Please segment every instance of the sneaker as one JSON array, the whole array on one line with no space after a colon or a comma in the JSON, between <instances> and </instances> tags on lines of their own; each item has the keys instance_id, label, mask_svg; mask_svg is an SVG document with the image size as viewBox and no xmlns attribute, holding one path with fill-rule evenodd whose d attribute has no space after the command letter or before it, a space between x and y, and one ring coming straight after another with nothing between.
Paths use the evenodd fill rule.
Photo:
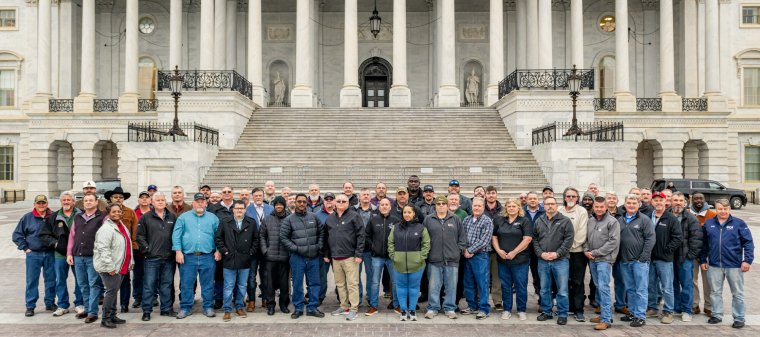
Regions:
<instances>
[{"instance_id":1,"label":"sneaker","mask_svg":"<svg viewBox=\"0 0 760 337\"><path fill-rule=\"evenodd\" d=\"M145 311L142 315L142 316L141 320L144 321L150 321L151 319L151 314L146 312Z\"/></svg>"},{"instance_id":2,"label":"sneaker","mask_svg":"<svg viewBox=\"0 0 760 337\"><path fill-rule=\"evenodd\" d=\"M345 315L349 314L349 310L347 309L338 308L330 314L333 316Z\"/></svg>"},{"instance_id":3,"label":"sneaker","mask_svg":"<svg viewBox=\"0 0 760 337\"><path fill-rule=\"evenodd\" d=\"M411 321L417 321L416 311L410 311L408 317Z\"/></svg>"},{"instance_id":4,"label":"sneaker","mask_svg":"<svg viewBox=\"0 0 760 337\"><path fill-rule=\"evenodd\" d=\"M85 307L83 306L76 306L74 309L75 313L78 315L83 314L81 313L86 313Z\"/></svg>"},{"instance_id":5,"label":"sneaker","mask_svg":"<svg viewBox=\"0 0 760 337\"><path fill-rule=\"evenodd\" d=\"M479 320L485 319L489 317L491 315L488 313L486 313L482 311L480 311L476 314L475 318Z\"/></svg>"},{"instance_id":6,"label":"sneaker","mask_svg":"<svg viewBox=\"0 0 760 337\"><path fill-rule=\"evenodd\" d=\"M300 318L303 314L303 312L301 311L295 310L291 315L291 319L296 319Z\"/></svg>"},{"instance_id":7,"label":"sneaker","mask_svg":"<svg viewBox=\"0 0 760 337\"><path fill-rule=\"evenodd\" d=\"M585 322L585 317L583 313L579 312L576 312L574 316L576 321L579 322Z\"/></svg>"},{"instance_id":8,"label":"sneaker","mask_svg":"<svg viewBox=\"0 0 760 337\"><path fill-rule=\"evenodd\" d=\"M432 319L437 316L438 313L434 311L430 310L428 310L424 316L427 319Z\"/></svg>"},{"instance_id":9,"label":"sneaker","mask_svg":"<svg viewBox=\"0 0 760 337\"><path fill-rule=\"evenodd\" d=\"M392 310L395 309L393 305L393 303L394 302L390 301L387 307L388 310Z\"/></svg>"},{"instance_id":10,"label":"sneaker","mask_svg":"<svg viewBox=\"0 0 760 337\"><path fill-rule=\"evenodd\" d=\"M683 313L682 316L682 321L685 322L691 322L692 320L692 315L687 313Z\"/></svg>"},{"instance_id":11,"label":"sneaker","mask_svg":"<svg viewBox=\"0 0 760 337\"><path fill-rule=\"evenodd\" d=\"M553 316L550 314L541 313L537 318L538 321L544 321L553 319Z\"/></svg>"},{"instance_id":12,"label":"sneaker","mask_svg":"<svg viewBox=\"0 0 760 337\"><path fill-rule=\"evenodd\" d=\"M494 305L494 310L497 311L502 311L504 310L503 305L502 303L499 303Z\"/></svg>"},{"instance_id":13,"label":"sneaker","mask_svg":"<svg viewBox=\"0 0 760 337\"><path fill-rule=\"evenodd\" d=\"M745 326L745 322L740 321L736 321L732 324L732 328L739 329L743 328Z\"/></svg>"},{"instance_id":14,"label":"sneaker","mask_svg":"<svg viewBox=\"0 0 760 337\"><path fill-rule=\"evenodd\" d=\"M326 315L318 309L313 310L315 311L309 311L305 314L308 316L320 318L322 318Z\"/></svg>"},{"instance_id":15,"label":"sneaker","mask_svg":"<svg viewBox=\"0 0 760 337\"><path fill-rule=\"evenodd\" d=\"M62 308L57 308L53 314L53 316L58 317L63 315L67 313L69 313L69 309L67 307L66 309Z\"/></svg>"},{"instance_id":16,"label":"sneaker","mask_svg":"<svg viewBox=\"0 0 760 337\"><path fill-rule=\"evenodd\" d=\"M352 321L356 319L357 317L357 311L352 311L354 310L350 311L349 312L346 318L347 321Z\"/></svg>"},{"instance_id":17,"label":"sneaker","mask_svg":"<svg viewBox=\"0 0 760 337\"><path fill-rule=\"evenodd\" d=\"M635 318L633 316L629 315L623 315L625 316L621 316L620 320L624 322L633 322Z\"/></svg>"},{"instance_id":18,"label":"sneaker","mask_svg":"<svg viewBox=\"0 0 760 337\"><path fill-rule=\"evenodd\" d=\"M557 322L558 325L566 325L567 323L567 317L558 317Z\"/></svg>"},{"instance_id":19,"label":"sneaker","mask_svg":"<svg viewBox=\"0 0 760 337\"><path fill-rule=\"evenodd\" d=\"M141 306L141 301L137 300L135 300L132 305L132 308L140 308Z\"/></svg>"},{"instance_id":20,"label":"sneaker","mask_svg":"<svg viewBox=\"0 0 760 337\"><path fill-rule=\"evenodd\" d=\"M204 315L207 317L211 318L215 317L215 313L213 309L208 309L204 310Z\"/></svg>"},{"instance_id":21,"label":"sneaker","mask_svg":"<svg viewBox=\"0 0 760 337\"><path fill-rule=\"evenodd\" d=\"M407 321L407 313L404 311L402 311L400 315L400 321Z\"/></svg>"},{"instance_id":22,"label":"sneaker","mask_svg":"<svg viewBox=\"0 0 760 337\"><path fill-rule=\"evenodd\" d=\"M365 314L367 316L371 316L377 313L378 311L378 309L374 307L370 307Z\"/></svg>"},{"instance_id":23,"label":"sneaker","mask_svg":"<svg viewBox=\"0 0 760 337\"><path fill-rule=\"evenodd\" d=\"M643 319L637 318L633 318L633 319L630 324L631 327L641 327L645 325L646 325L646 321Z\"/></svg>"},{"instance_id":24,"label":"sneaker","mask_svg":"<svg viewBox=\"0 0 760 337\"><path fill-rule=\"evenodd\" d=\"M527 320L527 316L525 312L518 312L518 318L520 321L524 321Z\"/></svg>"},{"instance_id":25,"label":"sneaker","mask_svg":"<svg viewBox=\"0 0 760 337\"><path fill-rule=\"evenodd\" d=\"M450 319L457 319L458 317L456 313L457 312L452 311L448 311L446 312L445 313L446 317Z\"/></svg>"},{"instance_id":26,"label":"sneaker","mask_svg":"<svg viewBox=\"0 0 760 337\"><path fill-rule=\"evenodd\" d=\"M598 322L594 327L595 330L605 330L609 328L610 328L611 325L608 323L602 322Z\"/></svg>"},{"instance_id":27,"label":"sneaker","mask_svg":"<svg viewBox=\"0 0 760 337\"><path fill-rule=\"evenodd\" d=\"M658 311L653 309L647 309L645 318L646 317L649 318L658 317L659 315Z\"/></svg>"},{"instance_id":28,"label":"sneaker","mask_svg":"<svg viewBox=\"0 0 760 337\"><path fill-rule=\"evenodd\" d=\"M172 317L176 317L178 314L178 313L172 310L165 312L160 312L160 316Z\"/></svg>"},{"instance_id":29,"label":"sneaker","mask_svg":"<svg viewBox=\"0 0 760 337\"><path fill-rule=\"evenodd\" d=\"M463 315L468 315L475 314L476 312L476 311L469 308L466 308L462 310L459 312Z\"/></svg>"},{"instance_id":30,"label":"sneaker","mask_svg":"<svg viewBox=\"0 0 760 337\"><path fill-rule=\"evenodd\" d=\"M50 312L57 310L58 308L58 306L54 304L50 305L46 305L46 311L52 311Z\"/></svg>"},{"instance_id":31,"label":"sneaker","mask_svg":"<svg viewBox=\"0 0 760 337\"><path fill-rule=\"evenodd\" d=\"M661 323L664 324L671 324L673 321L673 315L670 313L666 313L662 316L661 321Z\"/></svg>"},{"instance_id":32,"label":"sneaker","mask_svg":"<svg viewBox=\"0 0 760 337\"><path fill-rule=\"evenodd\" d=\"M501 319L504 320L509 320L511 317L511 312L505 311L504 311L501 316Z\"/></svg>"},{"instance_id":33,"label":"sneaker","mask_svg":"<svg viewBox=\"0 0 760 337\"><path fill-rule=\"evenodd\" d=\"M718 318L713 316L714 317L710 317L707 322L709 324L718 324L722 322L722 319Z\"/></svg>"}]
</instances>

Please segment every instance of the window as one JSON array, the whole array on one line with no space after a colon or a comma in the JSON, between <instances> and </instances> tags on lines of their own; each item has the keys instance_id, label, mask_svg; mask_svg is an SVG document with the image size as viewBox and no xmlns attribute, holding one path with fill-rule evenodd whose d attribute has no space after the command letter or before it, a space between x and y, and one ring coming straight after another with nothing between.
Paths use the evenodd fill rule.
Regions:
<instances>
[{"instance_id":1,"label":"window","mask_svg":"<svg viewBox=\"0 0 760 337\"><path fill-rule=\"evenodd\" d=\"M155 24L154 20L150 17L144 17L139 20L139 28L140 32L144 34L148 34L152 33L155 29Z\"/></svg>"},{"instance_id":2,"label":"window","mask_svg":"<svg viewBox=\"0 0 760 337\"><path fill-rule=\"evenodd\" d=\"M692 188L695 189L707 189L709 188L709 184L707 182L695 181L693 182L692 183Z\"/></svg>"},{"instance_id":3,"label":"window","mask_svg":"<svg viewBox=\"0 0 760 337\"><path fill-rule=\"evenodd\" d=\"M675 180L674 185L676 188L677 189L686 189L690 188L690 184L689 181L676 181Z\"/></svg>"},{"instance_id":4,"label":"window","mask_svg":"<svg viewBox=\"0 0 760 337\"><path fill-rule=\"evenodd\" d=\"M743 105L748 106L756 106L760 105L760 68L745 67L743 71L743 75L744 83L743 87L744 93L744 100Z\"/></svg>"},{"instance_id":5,"label":"window","mask_svg":"<svg viewBox=\"0 0 760 337\"><path fill-rule=\"evenodd\" d=\"M0 9L0 30L13 30L17 29L17 25L16 20L17 13L16 9L10 9L6 8L4 9Z\"/></svg>"},{"instance_id":6,"label":"window","mask_svg":"<svg viewBox=\"0 0 760 337\"><path fill-rule=\"evenodd\" d=\"M746 181L760 181L760 146L745 146L744 161L744 172Z\"/></svg>"},{"instance_id":7,"label":"window","mask_svg":"<svg viewBox=\"0 0 760 337\"><path fill-rule=\"evenodd\" d=\"M603 32L607 33L611 33L615 31L616 25L616 21L614 16L610 15L606 15L599 19L599 27Z\"/></svg>"},{"instance_id":8,"label":"window","mask_svg":"<svg viewBox=\"0 0 760 337\"><path fill-rule=\"evenodd\" d=\"M720 190L722 187L723 186L719 184L714 182L709 182L709 188L713 190Z\"/></svg>"},{"instance_id":9,"label":"window","mask_svg":"<svg viewBox=\"0 0 760 337\"><path fill-rule=\"evenodd\" d=\"M15 99L16 77L16 71L13 69L0 69L0 107L11 107L15 106Z\"/></svg>"},{"instance_id":10,"label":"window","mask_svg":"<svg viewBox=\"0 0 760 337\"><path fill-rule=\"evenodd\" d=\"M742 6L742 26L760 26L760 6Z\"/></svg>"},{"instance_id":11,"label":"window","mask_svg":"<svg viewBox=\"0 0 760 337\"><path fill-rule=\"evenodd\" d=\"M9 181L14 180L14 146L0 146L0 181Z\"/></svg>"}]
</instances>

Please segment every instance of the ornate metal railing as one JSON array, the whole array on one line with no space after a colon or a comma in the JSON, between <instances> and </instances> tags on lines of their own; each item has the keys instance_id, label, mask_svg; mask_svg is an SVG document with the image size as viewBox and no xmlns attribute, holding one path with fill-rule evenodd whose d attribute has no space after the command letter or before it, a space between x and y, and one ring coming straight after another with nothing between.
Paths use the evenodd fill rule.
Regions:
<instances>
[{"instance_id":1,"label":"ornate metal railing","mask_svg":"<svg viewBox=\"0 0 760 337\"><path fill-rule=\"evenodd\" d=\"M459 105L462 107L483 107L485 103L481 102L463 102Z\"/></svg>"},{"instance_id":2,"label":"ornate metal railing","mask_svg":"<svg viewBox=\"0 0 760 337\"><path fill-rule=\"evenodd\" d=\"M217 146L219 141L219 135L218 130L195 123L179 123L180 127L187 136L173 136L168 134L173 125L172 123L142 122L144 123L128 123L128 142L146 142L189 141L197 142Z\"/></svg>"},{"instance_id":3,"label":"ornate metal railing","mask_svg":"<svg viewBox=\"0 0 760 337\"><path fill-rule=\"evenodd\" d=\"M252 100L252 84L245 77L233 70L220 70L216 71L206 70L180 70L179 73L184 76L183 83L183 90L200 91L206 91L209 89L217 89L221 91L227 90L236 91ZM158 76L157 91L170 90L170 78L174 71L159 71Z\"/></svg>"},{"instance_id":4,"label":"ornate metal railing","mask_svg":"<svg viewBox=\"0 0 760 337\"><path fill-rule=\"evenodd\" d=\"M515 90L528 89L533 88L537 89L556 90L568 90L568 76L572 74L572 69L517 69L510 74L499 83L499 99ZM582 77L580 89L594 90L594 73L593 69L578 69L576 70Z\"/></svg>"},{"instance_id":5,"label":"ornate metal railing","mask_svg":"<svg viewBox=\"0 0 760 337\"><path fill-rule=\"evenodd\" d=\"M637 111L662 111L662 98L636 98L636 107Z\"/></svg>"},{"instance_id":6,"label":"ornate metal railing","mask_svg":"<svg viewBox=\"0 0 760 337\"><path fill-rule=\"evenodd\" d=\"M707 111L707 98L688 98L684 97L682 100L682 111Z\"/></svg>"},{"instance_id":7,"label":"ornate metal railing","mask_svg":"<svg viewBox=\"0 0 760 337\"><path fill-rule=\"evenodd\" d=\"M156 111L158 107L158 100L156 99L139 99L138 102L138 112Z\"/></svg>"},{"instance_id":8,"label":"ornate metal railing","mask_svg":"<svg viewBox=\"0 0 760 337\"><path fill-rule=\"evenodd\" d=\"M555 122L532 130L532 146L558 141L558 140L567 141L610 142L624 141L624 127L623 122L617 121L608 122L606 121L598 121L594 122L582 122L576 123L583 133L579 135L563 136L570 128L573 123L567 122Z\"/></svg>"},{"instance_id":9,"label":"ornate metal railing","mask_svg":"<svg viewBox=\"0 0 760 337\"><path fill-rule=\"evenodd\" d=\"M593 101L595 111L616 111L616 99L614 98L594 98L594 103Z\"/></svg>"},{"instance_id":10,"label":"ornate metal railing","mask_svg":"<svg viewBox=\"0 0 760 337\"><path fill-rule=\"evenodd\" d=\"M118 112L118 99L94 99L93 104L93 111L98 112Z\"/></svg>"},{"instance_id":11,"label":"ornate metal railing","mask_svg":"<svg viewBox=\"0 0 760 337\"><path fill-rule=\"evenodd\" d=\"M74 112L74 99L49 99L49 112Z\"/></svg>"},{"instance_id":12,"label":"ornate metal railing","mask_svg":"<svg viewBox=\"0 0 760 337\"><path fill-rule=\"evenodd\" d=\"M269 107L290 107L290 103L286 102L268 102L267 105Z\"/></svg>"}]
</instances>

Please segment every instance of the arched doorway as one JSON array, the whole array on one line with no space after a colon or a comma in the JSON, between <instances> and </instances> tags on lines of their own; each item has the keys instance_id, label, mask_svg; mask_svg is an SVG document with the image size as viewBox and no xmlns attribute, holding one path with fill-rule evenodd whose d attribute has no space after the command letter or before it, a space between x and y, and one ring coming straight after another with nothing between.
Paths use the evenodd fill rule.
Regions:
<instances>
[{"instance_id":1,"label":"arched doorway","mask_svg":"<svg viewBox=\"0 0 760 337\"><path fill-rule=\"evenodd\" d=\"M113 180L118 179L118 149L115 143L109 140L104 140L96 143L93 149L94 156L93 167L93 175L95 180Z\"/></svg>"},{"instance_id":2,"label":"arched doorway","mask_svg":"<svg viewBox=\"0 0 760 337\"><path fill-rule=\"evenodd\" d=\"M644 140L637 146L636 158L637 186L642 187L649 187L654 179L662 175L661 169L662 151L661 145L655 140ZM660 162L658 167L656 162ZM656 166L660 169L656 170Z\"/></svg>"},{"instance_id":3,"label":"arched doorway","mask_svg":"<svg viewBox=\"0 0 760 337\"><path fill-rule=\"evenodd\" d=\"M683 178L698 179L708 179L708 174L707 170L708 166L708 149L706 143L702 140L690 140L684 144L683 153Z\"/></svg>"},{"instance_id":4,"label":"arched doorway","mask_svg":"<svg viewBox=\"0 0 760 337\"><path fill-rule=\"evenodd\" d=\"M57 196L64 191L72 190L73 186L73 149L71 144L67 141L62 140L58 140L51 143L48 152L48 168L49 172L48 185L48 190L51 196Z\"/></svg>"},{"instance_id":5,"label":"arched doorway","mask_svg":"<svg viewBox=\"0 0 760 337\"><path fill-rule=\"evenodd\" d=\"M156 67L155 63L152 58L148 57L139 57L138 91L140 98L147 99L155 99L156 81Z\"/></svg>"},{"instance_id":6,"label":"arched doorway","mask_svg":"<svg viewBox=\"0 0 760 337\"><path fill-rule=\"evenodd\" d=\"M600 61L598 65L599 73L599 98L610 98L614 97L614 89L615 77L615 60L614 56L604 56Z\"/></svg>"},{"instance_id":7,"label":"arched doorway","mask_svg":"<svg viewBox=\"0 0 760 337\"><path fill-rule=\"evenodd\" d=\"M364 61L359 68L359 80L362 92L362 107L387 107L389 99L389 89L392 82L392 67L388 61L379 57L373 57Z\"/></svg>"}]
</instances>

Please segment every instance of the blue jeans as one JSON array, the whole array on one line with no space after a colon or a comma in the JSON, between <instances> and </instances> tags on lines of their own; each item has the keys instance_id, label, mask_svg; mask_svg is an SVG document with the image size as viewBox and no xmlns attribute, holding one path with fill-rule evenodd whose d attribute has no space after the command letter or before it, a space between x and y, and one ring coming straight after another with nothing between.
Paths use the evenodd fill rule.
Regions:
<instances>
[{"instance_id":1,"label":"blue jeans","mask_svg":"<svg viewBox=\"0 0 760 337\"><path fill-rule=\"evenodd\" d=\"M490 315L489 295L490 271L490 257L488 252L480 252L465 261L465 267L463 283L464 289L464 294L468 307L472 310L477 310Z\"/></svg>"},{"instance_id":2,"label":"blue jeans","mask_svg":"<svg viewBox=\"0 0 760 337\"><path fill-rule=\"evenodd\" d=\"M195 279L198 278L200 285L204 311L213 309L214 299L214 277L216 265L213 254L208 253L200 255L188 254L184 254L184 264L180 264L179 268L180 272L180 310L187 313L191 312L194 300Z\"/></svg>"},{"instance_id":3,"label":"blue jeans","mask_svg":"<svg viewBox=\"0 0 760 337\"><path fill-rule=\"evenodd\" d=\"M264 298L264 293L267 286L266 284L268 279L267 275L267 271L265 267L265 262L263 259L253 258L251 261L248 277L247 286L248 301L255 301L256 297L255 295L256 291L257 283L256 277L258 272L259 277L261 281L258 285L259 291L259 297Z\"/></svg>"},{"instance_id":4,"label":"blue jeans","mask_svg":"<svg viewBox=\"0 0 760 337\"><path fill-rule=\"evenodd\" d=\"M318 293L319 295L319 301L324 300L326 296L327 286L327 276L332 263L328 262L324 262L320 257L318 266L319 276L319 283L321 286ZM310 292L309 290L309 294L311 294Z\"/></svg>"},{"instance_id":5,"label":"blue jeans","mask_svg":"<svg viewBox=\"0 0 760 337\"><path fill-rule=\"evenodd\" d=\"M692 314L693 312L692 306L694 297L693 276L693 259L686 259L682 262L674 262L673 295L674 293L674 308L675 312Z\"/></svg>"},{"instance_id":6,"label":"blue jeans","mask_svg":"<svg viewBox=\"0 0 760 337\"><path fill-rule=\"evenodd\" d=\"M614 293L615 298L614 307L617 309L621 309L627 306L628 303L626 297L626 288L623 275L622 266L622 262L619 260L613 264L612 269L612 273L614 280Z\"/></svg>"},{"instance_id":7,"label":"blue jeans","mask_svg":"<svg viewBox=\"0 0 760 337\"><path fill-rule=\"evenodd\" d=\"M649 272L648 301L648 308L657 311L658 305L658 298L657 285L659 285L661 290L664 303L663 310L664 313L673 313L674 309L673 278L674 280L673 262L655 260L650 267Z\"/></svg>"},{"instance_id":8,"label":"blue jeans","mask_svg":"<svg viewBox=\"0 0 760 337\"><path fill-rule=\"evenodd\" d=\"M99 275L94 268L93 261L93 257L89 256L74 256L75 276L83 297L83 302L85 305L89 316L98 316L98 303L103 290L103 286Z\"/></svg>"},{"instance_id":9,"label":"blue jeans","mask_svg":"<svg viewBox=\"0 0 760 337\"><path fill-rule=\"evenodd\" d=\"M428 305L427 310L437 312L441 310L440 297L441 289L443 286L445 293L443 307L445 312L453 311L457 308L457 304L455 303L457 282L458 278L458 265L443 266L443 265L428 264L428 279L429 283L428 294ZM397 285L397 292L400 296L400 287Z\"/></svg>"},{"instance_id":10,"label":"blue jeans","mask_svg":"<svg viewBox=\"0 0 760 337\"><path fill-rule=\"evenodd\" d=\"M304 312L304 294L303 289L304 277L306 278L307 286L307 290L309 294L309 299L307 308L308 312L316 311L318 304L318 295L324 284L320 282L320 266L324 264L323 260L319 257L309 258L304 257L297 254L291 253L290 258L293 291L292 292L292 300L295 311Z\"/></svg>"},{"instance_id":11,"label":"blue jeans","mask_svg":"<svg viewBox=\"0 0 760 337\"><path fill-rule=\"evenodd\" d=\"M247 289L250 269L246 268L242 269L232 269L224 268L223 271L224 280L223 309L225 313L230 313L233 311L232 304L233 291L236 291L235 298L235 309L244 309L245 305L244 300Z\"/></svg>"},{"instance_id":12,"label":"blue jeans","mask_svg":"<svg viewBox=\"0 0 760 337\"><path fill-rule=\"evenodd\" d=\"M527 299L528 295L527 290L528 281L529 261L521 264L509 264L502 262L498 262L498 275L501 282L503 307L504 305L504 311L511 312L513 304L513 302L516 302L517 312L526 312ZM515 301L512 300L513 288L515 295Z\"/></svg>"},{"instance_id":13,"label":"blue jeans","mask_svg":"<svg viewBox=\"0 0 760 337\"><path fill-rule=\"evenodd\" d=\"M601 309L600 314L601 322L608 323L612 323L612 303L610 295L610 278L611 276L612 264L608 262L595 262L592 260L589 264L590 269L593 281L596 287L596 300L599 304Z\"/></svg>"},{"instance_id":14,"label":"blue jeans","mask_svg":"<svg viewBox=\"0 0 760 337\"><path fill-rule=\"evenodd\" d=\"M621 262L621 268L626 288L626 292L628 307L631 314L633 316L640 319L646 319L646 313L645 313L647 301L648 283L649 268L650 268L649 262L632 261L632 262Z\"/></svg>"},{"instance_id":15,"label":"blue jeans","mask_svg":"<svg viewBox=\"0 0 760 337\"><path fill-rule=\"evenodd\" d=\"M734 321L745 322L745 315L746 309L744 299L744 273L742 273L740 268L721 268L710 266L707 271L708 279L710 283L711 297L713 311L711 316L722 319L724 312L722 295L724 279L727 280L732 296L732 313Z\"/></svg>"},{"instance_id":16,"label":"blue jeans","mask_svg":"<svg viewBox=\"0 0 760 337\"><path fill-rule=\"evenodd\" d=\"M379 302L379 289L382 277L383 267L393 275L393 267L392 262L389 258L377 257L372 257L370 263L372 270L371 274L372 278L369 287L367 291L369 304L371 307L378 308ZM395 282L391 278L393 296L392 301L394 307L399 307ZM367 276L371 275L368 271Z\"/></svg>"},{"instance_id":17,"label":"blue jeans","mask_svg":"<svg viewBox=\"0 0 760 337\"><path fill-rule=\"evenodd\" d=\"M398 297L399 308L402 312L407 311L415 310L420 292L420 282L425 269L423 268L418 271L411 273L402 273L394 271L392 275L395 285L396 293Z\"/></svg>"},{"instance_id":18,"label":"blue jeans","mask_svg":"<svg viewBox=\"0 0 760 337\"><path fill-rule=\"evenodd\" d=\"M173 302L173 298L171 294L175 271L175 260L172 258L162 259L160 258L144 259L143 285L141 303L142 309L144 313L152 313L153 309L153 304L157 291L160 298L160 312L167 313L171 311Z\"/></svg>"},{"instance_id":19,"label":"blue jeans","mask_svg":"<svg viewBox=\"0 0 760 337\"><path fill-rule=\"evenodd\" d=\"M36 307L36 303L39 298L39 282L41 271L44 278L44 300L45 306L51 306L55 304L56 288L56 275L54 265L55 261L53 251L43 251L39 252L33 251L26 254L26 293L25 291L26 308L33 309Z\"/></svg>"},{"instance_id":20,"label":"blue jeans","mask_svg":"<svg viewBox=\"0 0 760 337\"><path fill-rule=\"evenodd\" d=\"M368 297L367 303L369 303L370 284L373 277L372 273L373 273L371 262L372 257L371 252L364 252L362 255L362 262L359 266L359 279L358 283L359 297L359 303L362 303L364 293L366 292ZM363 286L362 276L361 278L362 268L366 276L366 284L367 285Z\"/></svg>"},{"instance_id":21,"label":"blue jeans","mask_svg":"<svg viewBox=\"0 0 760 337\"><path fill-rule=\"evenodd\" d=\"M557 313L558 317L567 317L569 308L568 288L569 270L569 261L566 257L565 259L550 261L539 259L538 264L538 270L540 277L541 290L540 293L540 304L541 312L548 315L552 315L552 286L555 285L557 289L556 299L557 303Z\"/></svg>"},{"instance_id":22,"label":"blue jeans","mask_svg":"<svg viewBox=\"0 0 760 337\"><path fill-rule=\"evenodd\" d=\"M65 258L54 258L54 264L56 280L56 295L58 299L58 305L60 308L67 309L70 307L70 303L67 282L69 271L74 272L74 268L68 265ZM81 291L75 281L74 294L74 306L83 306L84 304Z\"/></svg>"}]
</instances>

